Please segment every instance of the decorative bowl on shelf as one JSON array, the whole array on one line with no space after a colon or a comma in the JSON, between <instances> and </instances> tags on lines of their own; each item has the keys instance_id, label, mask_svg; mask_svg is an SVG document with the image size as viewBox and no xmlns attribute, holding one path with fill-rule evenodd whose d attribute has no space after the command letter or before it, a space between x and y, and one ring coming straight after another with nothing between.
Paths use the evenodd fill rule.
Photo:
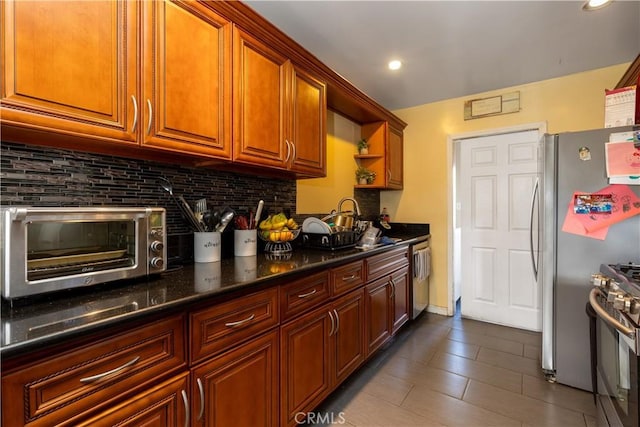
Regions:
<instances>
[{"instance_id":1,"label":"decorative bowl on shelf","mask_svg":"<svg viewBox=\"0 0 640 427\"><path fill-rule=\"evenodd\" d=\"M261 240L266 241L265 252L274 254L292 252L292 247L290 242L296 239L300 232L300 228L293 230L260 230L258 234Z\"/></svg>"}]
</instances>

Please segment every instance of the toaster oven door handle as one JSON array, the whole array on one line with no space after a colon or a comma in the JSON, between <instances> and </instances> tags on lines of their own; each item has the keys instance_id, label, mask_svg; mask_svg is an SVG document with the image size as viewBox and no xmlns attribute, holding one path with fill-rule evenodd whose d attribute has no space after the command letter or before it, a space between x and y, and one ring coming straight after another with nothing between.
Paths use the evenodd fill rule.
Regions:
<instances>
[{"instance_id":1,"label":"toaster oven door handle","mask_svg":"<svg viewBox=\"0 0 640 427\"><path fill-rule=\"evenodd\" d=\"M135 364L140 358L138 355L137 357L122 365L109 371L98 374L93 376L82 378L81 377L80 382L85 383L89 383L97 381L105 377L119 372Z\"/></svg>"},{"instance_id":2,"label":"toaster oven door handle","mask_svg":"<svg viewBox=\"0 0 640 427\"><path fill-rule=\"evenodd\" d=\"M597 300L597 296L602 294L599 288L593 288L590 292L589 297L589 301L591 305L598 315L601 318L618 331L622 334L627 336L630 338L635 339L635 328L630 328L624 325L617 320L608 313L606 311L599 303Z\"/></svg>"}]
</instances>

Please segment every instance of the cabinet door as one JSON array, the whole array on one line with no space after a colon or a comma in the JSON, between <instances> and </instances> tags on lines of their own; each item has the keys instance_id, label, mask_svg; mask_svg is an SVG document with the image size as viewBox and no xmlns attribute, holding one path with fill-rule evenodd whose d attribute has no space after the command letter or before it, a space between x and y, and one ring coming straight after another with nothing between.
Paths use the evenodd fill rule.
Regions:
<instances>
[{"instance_id":1,"label":"cabinet door","mask_svg":"<svg viewBox=\"0 0 640 427\"><path fill-rule=\"evenodd\" d=\"M341 298L333 303L334 317L336 323L333 342L336 349L331 352L333 359L333 384L337 385L347 378L364 361L365 355L364 324L365 315L364 296L364 289L361 288Z\"/></svg>"},{"instance_id":2,"label":"cabinet door","mask_svg":"<svg viewBox=\"0 0 640 427\"><path fill-rule=\"evenodd\" d=\"M291 129L288 140L293 151L290 156L291 160L290 169L299 173L318 177L326 175L326 85L322 82L307 72L293 66L293 78L291 116Z\"/></svg>"},{"instance_id":3,"label":"cabinet door","mask_svg":"<svg viewBox=\"0 0 640 427\"><path fill-rule=\"evenodd\" d=\"M334 331L335 325L330 316L328 307L322 307L281 327L281 421L282 426L296 425L296 414L300 420L299 413L313 409L330 391L331 371L329 354L330 348L330 334Z\"/></svg>"},{"instance_id":4,"label":"cabinet door","mask_svg":"<svg viewBox=\"0 0 640 427\"><path fill-rule=\"evenodd\" d=\"M1 108L3 125L12 125L72 135L88 136L98 139L137 142L135 129L137 82L137 3L132 1L8 1L2 1L2 79Z\"/></svg>"},{"instance_id":5,"label":"cabinet door","mask_svg":"<svg viewBox=\"0 0 640 427\"><path fill-rule=\"evenodd\" d=\"M220 356L194 369L192 383L192 426L220 427L235 426L241 427L278 426L278 331L274 331L255 339Z\"/></svg>"},{"instance_id":6,"label":"cabinet door","mask_svg":"<svg viewBox=\"0 0 640 427\"><path fill-rule=\"evenodd\" d=\"M367 350L367 355L370 355L389 339L390 335L390 286L388 278L382 278L365 287L366 327L365 335Z\"/></svg>"},{"instance_id":7,"label":"cabinet door","mask_svg":"<svg viewBox=\"0 0 640 427\"><path fill-rule=\"evenodd\" d=\"M234 123L233 152L234 161L258 165L285 168L287 159L286 130L286 118L289 113L286 109L288 60L282 55L254 37L234 26L233 73L233 119Z\"/></svg>"},{"instance_id":8,"label":"cabinet door","mask_svg":"<svg viewBox=\"0 0 640 427\"><path fill-rule=\"evenodd\" d=\"M143 67L144 97L141 101L143 144L170 150L228 159L231 157L231 23L213 12L201 3L166 0L144 2L144 30Z\"/></svg>"},{"instance_id":9,"label":"cabinet door","mask_svg":"<svg viewBox=\"0 0 640 427\"><path fill-rule=\"evenodd\" d=\"M188 397L188 371L172 379L154 386L150 390L122 403L99 415L83 422L73 424L79 427L107 427L114 426L125 427L148 426L179 427L188 425L188 418L190 401Z\"/></svg>"},{"instance_id":10,"label":"cabinet door","mask_svg":"<svg viewBox=\"0 0 640 427\"><path fill-rule=\"evenodd\" d=\"M395 334L399 328L409 320L409 298L411 289L411 285L409 281L408 267L405 267L398 270L391 275L392 285L392 307L393 311L392 316L392 328L391 333Z\"/></svg>"},{"instance_id":11,"label":"cabinet door","mask_svg":"<svg viewBox=\"0 0 640 427\"><path fill-rule=\"evenodd\" d=\"M403 132L390 127L388 130L386 157L387 177L386 187L390 189L403 189Z\"/></svg>"}]
</instances>

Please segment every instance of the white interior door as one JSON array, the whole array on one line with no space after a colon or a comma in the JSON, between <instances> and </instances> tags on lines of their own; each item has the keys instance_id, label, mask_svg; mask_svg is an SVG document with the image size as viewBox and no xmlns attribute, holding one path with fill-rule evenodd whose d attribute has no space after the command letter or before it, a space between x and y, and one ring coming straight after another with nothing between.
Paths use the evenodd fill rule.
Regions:
<instances>
[{"instance_id":1,"label":"white interior door","mask_svg":"<svg viewBox=\"0 0 640 427\"><path fill-rule=\"evenodd\" d=\"M532 194L538 175L539 153L539 138L537 130L510 133L458 140L459 160L458 202L461 228L461 274L462 284L461 314L465 317L536 331L541 331L541 290L534 278L531 258L530 227Z\"/></svg>"}]
</instances>

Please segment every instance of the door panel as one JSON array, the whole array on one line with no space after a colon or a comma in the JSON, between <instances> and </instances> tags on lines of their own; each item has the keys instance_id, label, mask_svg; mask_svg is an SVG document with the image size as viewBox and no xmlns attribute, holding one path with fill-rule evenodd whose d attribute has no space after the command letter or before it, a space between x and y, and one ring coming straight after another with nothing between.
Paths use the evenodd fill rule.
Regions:
<instances>
[{"instance_id":1,"label":"door panel","mask_svg":"<svg viewBox=\"0 0 640 427\"><path fill-rule=\"evenodd\" d=\"M250 35L235 27L234 32L234 113L234 160L269 166L284 167L287 154L285 139L287 110L286 112L287 59Z\"/></svg>"},{"instance_id":2,"label":"door panel","mask_svg":"<svg viewBox=\"0 0 640 427\"><path fill-rule=\"evenodd\" d=\"M135 113L133 97L137 96L137 7L135 2L92 1L84 2L58 1L54 2L2 1L3 51L2 116L4 122L46 130L48 128L70 134L81 134L137 143L136 133L133 129Z\"/></svg>"},{"instance_id":3,"label":"door panel","mask_svg":"<svg viewBox=\"0 0 640 427\"><path fill-rule=\"evenodd\" d=\"M467 139L459 142L460 158L460 179L458 185L458 195L461 208L460 214L462 229L461 245L462 307L462 316L525 329L541 330L540 290L535 281L531 264L529 233L532 193L537 178L539 137L537 131L525 131Z\"/></svg>"},{"instance_id":4,"label":"door panel","mask_svg":"<svg viewBox=\"0 0 640 427\"><path fill-rule=\"evenodd\" d=\"M144 144L180 151L231 159L231 134L230 130L231 112L231 23L198 3L185 4L167 0L163 1L144 2L145 11L144 76L144 98L139 106L144 113L141 125L144 136Z\"/></svg>"},{"instance_id":5,"label":"door panel","mask_svg":"<svg viewBox=\"0 0 640 427\"><path fill-rule=\"evenodd\" d=\"M326 88L325 84L302 70L293 67L293 91L291 145L293 143L292 164L291 169L300 172L308 172L317 176L323 176L327 173L325 169L326 145Z\"/></svg>"}]
</instances>

